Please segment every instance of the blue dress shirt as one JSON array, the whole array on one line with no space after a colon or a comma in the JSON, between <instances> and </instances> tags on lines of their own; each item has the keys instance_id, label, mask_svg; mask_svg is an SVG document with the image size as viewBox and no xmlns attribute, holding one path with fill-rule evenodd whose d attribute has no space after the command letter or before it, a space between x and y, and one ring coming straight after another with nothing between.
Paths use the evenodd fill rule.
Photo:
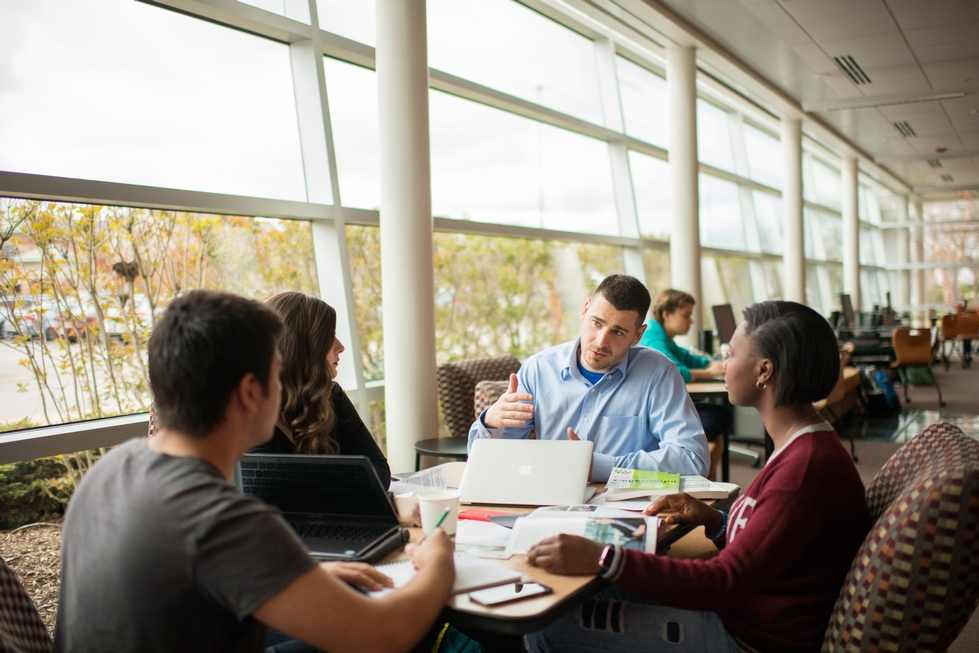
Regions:
<instances>
[{"instance_id":1,"label":"blue dress shirt","mask_svg":"<svg viewBox=\"0 0 979 653\"><path fill-rule=\"evenodd\" d=\"M584 378L577 367L579 342L575 340L545 350L529 358L518 372L519 390L533 395L534 416L525 427L490 429L484 423L485 410L472 425L469 434L469 447L476 439L489 437L524 438L534 429L539 439L565 439L567 426L573 428L580 438L594 442L592 481L606 482L613 466L706 475L709 461L707 442L700 420L687 392L682 378L672 363L664 355L644 347L632 347L625 358L593 385Z\"/></svg>"}]
</instances>

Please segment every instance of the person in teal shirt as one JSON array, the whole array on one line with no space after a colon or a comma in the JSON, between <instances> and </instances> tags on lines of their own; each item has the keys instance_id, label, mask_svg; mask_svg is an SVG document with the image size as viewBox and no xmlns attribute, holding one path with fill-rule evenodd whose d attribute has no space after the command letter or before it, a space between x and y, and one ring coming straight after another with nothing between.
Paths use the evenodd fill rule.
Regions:
<instances>
[{"instance_id":1,"label":"person in teal shirt","mask_svg":"<svg viewBox=\"0 0 979 653\"><path fill-rule=\"evenodd\" d=\"M660 352L674 364L686 383L701 380L715 380L724 374L723 364L708 357L691 352L674 341L675 336L688 334L692 324L692 312L696 302L695 298L687 292L674 289L667 289L660 292L653 306L651 319L647 321L645 330L639 344ZM731 411L729 407L706 403L694 402L709 442L710 456L709 477L714 480L724 443L724 438L731 428Z\"/></svg>"}]
</instances>

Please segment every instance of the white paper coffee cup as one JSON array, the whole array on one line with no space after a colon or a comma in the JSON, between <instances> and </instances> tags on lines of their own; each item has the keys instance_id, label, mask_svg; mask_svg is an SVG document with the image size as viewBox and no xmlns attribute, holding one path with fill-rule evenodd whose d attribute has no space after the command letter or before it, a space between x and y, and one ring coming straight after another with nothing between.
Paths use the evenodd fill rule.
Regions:
<instances>
[{"instance_id":1,"label":"white paper coffee cup","mask_svg":"<svg viewBox=\"0 0 979 653\"><path fill-rule=\"evenodd\" d=\"M448 508L449 512L439 527L451 536L456 532L456 528L459 506L459 492L450 490L437 490L418 495L422 529L426 536L434 530L437 523Z\"/></svg>"}]
</instances>

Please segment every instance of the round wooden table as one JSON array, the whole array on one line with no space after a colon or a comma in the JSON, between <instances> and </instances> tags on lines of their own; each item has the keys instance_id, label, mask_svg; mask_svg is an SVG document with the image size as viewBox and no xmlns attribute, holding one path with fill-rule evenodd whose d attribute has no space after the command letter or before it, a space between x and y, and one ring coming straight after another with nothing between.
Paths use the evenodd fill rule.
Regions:
<instances>
[{"instance_id":1,"label":"round wooden table","mask_svg":"<svg viewBox=\"0 0 979 653\"><path fill-rule=\"evenodd\" d=\"M465 461L468 457L467 445L468 441L468 437L452 437L448 438L436 438L419 441L415 443L416 459L415 471L420 470L420 460L422 455L435 456Z\"/></svg>"}]
</instances>

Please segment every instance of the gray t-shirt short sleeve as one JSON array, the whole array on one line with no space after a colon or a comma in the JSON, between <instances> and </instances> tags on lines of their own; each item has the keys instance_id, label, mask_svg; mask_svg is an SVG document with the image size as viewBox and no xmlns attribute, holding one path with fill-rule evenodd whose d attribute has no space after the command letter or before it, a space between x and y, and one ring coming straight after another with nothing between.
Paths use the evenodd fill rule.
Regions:
<instances>
[{"instance_id":1,"label":"gray t-shirt short sleeve","mask_svg":"<svg viewBox=\"0 0 979 653\"><path fill-rule=\"evenodd\" d=\"M211 465L198 459L174 457L152 451L143 438L115 448L92 468L77 489L66 514L63 535L62 584L56 632L57 651L262 651L265 628L249 615L316 564L303 545L275 509L253 498L244 496Z\"/></svg>"}]
</instances>

